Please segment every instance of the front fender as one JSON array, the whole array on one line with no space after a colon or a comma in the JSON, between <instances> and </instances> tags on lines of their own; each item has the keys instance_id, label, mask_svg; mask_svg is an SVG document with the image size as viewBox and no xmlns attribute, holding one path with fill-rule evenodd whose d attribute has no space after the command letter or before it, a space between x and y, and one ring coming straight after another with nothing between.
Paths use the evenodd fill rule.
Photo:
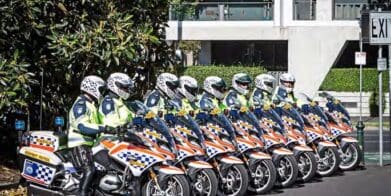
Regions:
<instances>
[{"instance_id":1,"label":"front fender","mask_svg":"<svg viewBox=\"0 0 391 196\"><path fill-rule=\"evenodd\" d=\"M257 159L262 160L267 159L271 160L271 156L268 154L261 152L252 152L247 155L251 158L249 159Z\"/></svg>"},{"instance_id":2,"label":"front fender","mask_svg":"<svg viewBox=\"0 0 391 196\"><path fill-rule=\"evenodd\" d=\"M188 165L191 168L206 169L213 168L213 166L207 162L198 160L193 160L189 162Z\"/></svg>"},{"instance_id":3,"label":"front fender","mask_svg":"<svg viewBox=\"0 0 391 196\"><path fill-rule=\"evenodd\" d=\"M160 166L158 170L158 172L163 174L170 175L176 175L185 174L185 172L181 169L177 167L166 165L162 166Z\"/></svg>"},{"instance_id":4,"label":"front fender","mask_svg":"<svg viewBox=\"0 0 391 196\"><path fill-rule=\"evenodd\" d=\"M275 149L271 152L274 154L281 155L293 155L293 152L292 151L285 148L281 148L283 147Z\"/></svg>"},{"instance_id":5,"label":"front fender","mask_svg":"<svg viewBox=\"0 0 391 196\"><path fill-rule=\"evenodd\" d=\"M296 151L301 151L304 152L302 151L308 152L312 152L313 151L310 147L303 145L298 145L294 146L293 150Z\"/></svg>"},{"instance_id":6,"label":"front fender","mask_svg":"<svg viewBox=\"0 0 391 196\"><path fill-rule=\"evenodd\" d=\"M340 141L341 145L342 146L343 146L348 143L358 143L358 140L352 137L351 137L346 136L342 137Z\"/></svg>"},{"instance_id":7,"label":"front fender","mask_svg":"<svg viewBox=\"0 0 391 196\"><path fill-rule=\"evenodd\" d=\"M225 156L224 156L219 160L223 163L231 165L232 164L244 164L244 162L240 159L234 156L231 156L227 155Z\"/></svg>"},{"instance_id":8,"label":"front fender","mask_svg":"<svg viewBox=\"0 0 391 196\"><path fill-rule=\"evenodd\" d=\"M325 148L329 147L333 147L337 148L337 145L329 141L322 141L318 143L318 150L319 152L323 150Z\"/></svg>"}]
</instances>

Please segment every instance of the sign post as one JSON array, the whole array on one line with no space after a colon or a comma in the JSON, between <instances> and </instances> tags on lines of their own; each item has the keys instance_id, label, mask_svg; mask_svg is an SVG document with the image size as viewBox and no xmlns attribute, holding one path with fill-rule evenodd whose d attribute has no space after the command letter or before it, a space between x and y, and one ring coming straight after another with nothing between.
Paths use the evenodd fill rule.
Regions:
<instances>
[{"instance_id":1,"label":"sign post","mask_svg":"<svg viewBox=\"0 0 391 196\"><path fill-rule=\"evenodd\" d=\"M356 125L357 131L357 137L362 154L362 164L365 165L365 161L364 144L364 130L365 126L362 120L362 79L363 81L362 72L362 68L366 63L366 53L364 52L362 52L363 47L362 40L361 31L360 33L360 43L359 41L360 47L360 52L356 52L355 55L355 64L360 66L360 81L359 79L360 87L360 101L359 120Z\"/></svg>"}]
</instances>

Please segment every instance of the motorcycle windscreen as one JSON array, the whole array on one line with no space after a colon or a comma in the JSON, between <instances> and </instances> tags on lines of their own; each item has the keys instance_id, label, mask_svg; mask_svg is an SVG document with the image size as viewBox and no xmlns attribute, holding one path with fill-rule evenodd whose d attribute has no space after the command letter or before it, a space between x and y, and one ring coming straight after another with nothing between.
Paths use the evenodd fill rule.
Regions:
<instances>
[{"instance_id":1,"label":"motorcycle windscreen","mask_svg":"<svg viewBox=\"0 0 391 196\"><path fill-rule=\"evenodd\" d=\"M222 127L223 128L222 132L226 131L229 136L231 137L230 139L236 138L235 137L235 132L233 127L231 123L226 116L222 113L215 115L210 115L209 120L209 121L218 125Z\"/></svg>"},{"instance_id":2,"label":"motorcycle windscreen","mask_svg":"<svg viewBox=\"0 0 391 196\"><path fill-rule=\"evenodd\" d=\"M341 103L328 102L326 105L328 107L329 111L333 112L334 111L340 112L345 115L346 119L350 121L351 119L349 114L346 109L345 109Z\"/></svg>"},{"instance_id":3,"label":"motorcycle windscreen","mask_svg":"<svg viewBox=\"0 0 391 196\"><path fill-rule=\"evenodd\" d=\"M278 126L272 127L278 130L282 133L282 129L284 128L283 120L281 118L274 109L270 109L262 112L262 117L265 118L269 119L278 124L276 125Z\"/></svg>"},{"instance_id":4,"label":"motorcycle windscreen","mask_svg":"<svg viewBox=\"0 0 391 196\"><path fill-rule=\"evenodd\" d=\"M320 119L319 123L324 126L327 127L328 118L327 117L319 106L317 105L312 106L308 105L308 112L311 113L312 113L320 117Z\"/></svg>"},{"instance_id":5,"label":"motorcycle windscreen","mask_svg":"<svg viewBox=\"0 0 391 196\"><path fill-rule=\"evenodd\" d=\"M172 135L170 131L169 130L168 126L162 121L163 120L157 117L153 117L155 118L147 119L146 120L146 124L156 130L163 135L163 136L166 140L167 144L170 148L174 147L175 143Z\"/></svg>"},{"instance_id":6,"label":"motorcycle windscreen","mask_svg":"<svg viewBox=\"0 0 391 196\"><path fill-rule=\"evenodd\" d=\"M257 118L254 113L250 112L251 111L247 111L245 112L238 112L239 119L246 122L251 124L256 129L258 133L262 133L264 132L262 128L260 126Z\"/></svg>"},{"instance_id":7,"label":"motorcycle windscreen","mask_svg":"<svg viewBox=\"0 0 391 196\"><path fill-rule=\"evenodd\" d=\"M284 115L293 119L297 122L297 125L300 130L304 130L304 121L300 114L296 109L292 107L293 108L291 108L287 110L280 108L280 110L278 111L280 111L282 115L280 116Z\"/></svg>"},{"instance_id":8,"label":"motorcycle windscreen","mask_svg":"<svg viewBox=\"0 0 391 196\"><path fill-rule=\"evenodd\" d=\"M195 133L198 138L199 142L204 141L204 137L201 130L199 126L195 121L190 115L186 114L187 115L177 116L177 122L176 120L177 125L183 126L190 129Z\"/></svg>"}]
</instances>

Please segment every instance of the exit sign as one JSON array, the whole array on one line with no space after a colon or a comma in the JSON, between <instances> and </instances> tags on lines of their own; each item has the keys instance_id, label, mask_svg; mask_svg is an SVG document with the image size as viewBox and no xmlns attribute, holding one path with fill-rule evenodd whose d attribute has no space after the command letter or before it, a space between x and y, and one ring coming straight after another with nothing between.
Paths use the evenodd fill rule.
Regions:
<instances>
[{"instance_id":1,"label":"exit sign","mask_svg":"<svg viewBox=\"0 0 391 196\"><path fill-rule=\"evenodd\" d=\"M361 23L363 41L372 45L382 45L391 44L391 12L364 12L363 14L362 12Z\"/></svg>"}]
</instances>

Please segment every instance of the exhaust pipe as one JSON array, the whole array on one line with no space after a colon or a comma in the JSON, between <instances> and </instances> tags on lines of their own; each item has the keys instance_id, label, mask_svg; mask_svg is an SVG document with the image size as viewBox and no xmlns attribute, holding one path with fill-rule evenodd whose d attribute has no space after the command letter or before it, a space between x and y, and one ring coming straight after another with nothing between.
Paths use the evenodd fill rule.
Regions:
<instances>
[{"instance_id":1,"label":"exhaust pipe","mask_svg":"<svg viewBox=\"0 0 391 196\"><path fill-rule=\"evenodd\" d=\"M32 184L29 184L27 189L28 193L28 195L38 195L55 196L64 196L64 194L58 191L51 190L43 187Z\"/></svg>"}]
</instances>

